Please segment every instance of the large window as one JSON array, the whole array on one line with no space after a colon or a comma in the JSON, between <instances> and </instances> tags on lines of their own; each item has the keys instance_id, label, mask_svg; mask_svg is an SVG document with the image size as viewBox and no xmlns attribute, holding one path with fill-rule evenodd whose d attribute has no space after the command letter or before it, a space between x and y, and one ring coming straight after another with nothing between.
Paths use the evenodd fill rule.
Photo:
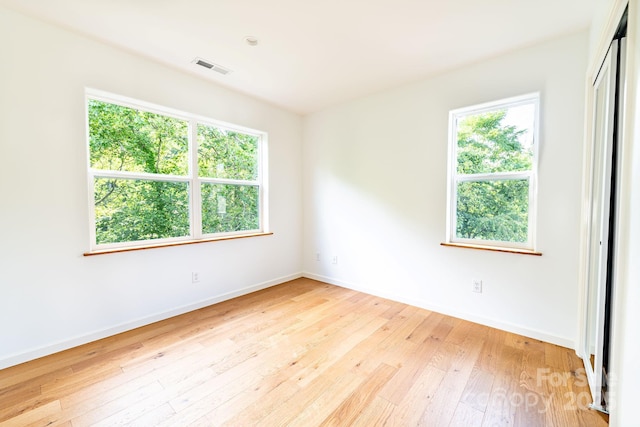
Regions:
<instances>
[{"instance_id":1,"label":"large window","mask_svg":"<svg viewBox=\"0 0 640 427\"><path fill-rule=\"evenodd\" d=\"M447 239L449 243L470 244L535 250L536 179L537 159L537 127L539 98L538 93L450 111L448 232Z\"/></svg>"},{"instance_id":2,"label":"large window","mask_svg":"<svg viewBox=\"0 0 640 427\"><path fill-rule=\"evenodd\" d=\"M89 153L89 184L91 196L92 250L106 249L255 233L264 231L265 191L263 181L263 159L266 141L264 133L223 124L207 119L153 105L95 91L87 91L87 104Z\"/></svg>"}]
</instances>

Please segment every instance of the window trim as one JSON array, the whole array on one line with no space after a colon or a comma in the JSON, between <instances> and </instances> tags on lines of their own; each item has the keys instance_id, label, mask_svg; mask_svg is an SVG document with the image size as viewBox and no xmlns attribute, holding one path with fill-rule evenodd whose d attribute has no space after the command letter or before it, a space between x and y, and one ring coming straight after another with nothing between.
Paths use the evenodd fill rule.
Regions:
<instances>
[{"instance_id":1,"label":"window trim","mask_svg":"<svg viewBox=\"0 0 640 427\"><path fill-rule=\"evenodd\" d=\"M86 142L90 249L85 255L126 251L230 239L272 234L269 229L268 216L268 155L268 136L266 132L245 127L160 105L96 89L85 88L85 134ZM188 131L188 173L184 175L169 175L144 172L114 171L95 169L91 167L89 115L89 100L95 100L170 117L187 122ZM173 182L184 182L188 183L189 211L189 235L176 237L125 242L97 244L96 228L94 183L96 178L108 178ZM245 180L204 177L198 176L198 125L210 126L258 137L258 168L256 180ZM258 187L258 229L216 233L202 233L202 212L201 183L252 186Z\"/></svg>"},{"instance_id":2,"label":"window trim","mask_svg":"<svg viewBox=\"0 0 640 427\"><path fill-rule=\"evenodd\" d=\"M510 252L531 252L537 254L536 247L537 201L538 169L540 137L540 92L535 92L456 109L449 111L447 194L446 241L442 246L450 246L471 247L476 249L483 248L494 250L504 249ZM531 170L524 171L472 174L457 174L457 153L458 143L457 139L458 121L470 115L479 114L503 108L515 107L528 104L534 104L533 147L533 157ZM457 219L456 215L457 199L457 187L459 182L480 182L504 180L529 180L528 239L524 243L461 238L456 237Z\"/></svg>"}]
</instances>

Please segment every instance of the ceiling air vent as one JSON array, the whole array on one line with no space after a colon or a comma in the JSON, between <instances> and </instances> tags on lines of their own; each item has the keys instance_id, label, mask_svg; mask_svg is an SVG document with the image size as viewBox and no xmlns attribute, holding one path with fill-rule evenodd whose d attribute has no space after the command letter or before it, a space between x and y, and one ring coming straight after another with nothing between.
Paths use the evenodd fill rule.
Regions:
<instances>
[{"instance_id":1,"label":"ceiling air vent","mask_svg":"<svg viewBox=\"0 0 640 427\"><path fill-rule=\"evenodd\" d=\"M227 68L217 64L212 63L212 62L196 57L192 62L198 65L219 73L223 75L225 75L231 72L231 70Z\"/></svg>"}]
</instances>

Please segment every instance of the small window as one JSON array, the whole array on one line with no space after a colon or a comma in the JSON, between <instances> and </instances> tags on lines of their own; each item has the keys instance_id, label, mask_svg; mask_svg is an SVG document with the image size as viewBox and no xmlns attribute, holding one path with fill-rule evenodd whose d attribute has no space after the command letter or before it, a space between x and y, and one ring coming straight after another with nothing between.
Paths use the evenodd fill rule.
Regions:
<instances>
[{"instance_id":1,"label":"small window","mask_svg":"<svg viewBox=\"0 0 640 427\"><path fill-rule=\"evenodd\" d=\"M537 138L539 94L523 96L450 111L448 221L447 242L535 250L536 181L537 159Z\"/></svg>"},{"instance_id":2,"label":"small window","mask_svg":"<svg viewBox=\"0 0 640 427\"><path fill-rule=\"evenodd\" d=\"M116 248L208 238L220 235L239 235L265 231L263 210L265 195L262 161L266 135L260 132L240 128L158 106L95 91L87 91L89 161L89 185L91 194L92 250Z\"/></svg>"}]
</instances>

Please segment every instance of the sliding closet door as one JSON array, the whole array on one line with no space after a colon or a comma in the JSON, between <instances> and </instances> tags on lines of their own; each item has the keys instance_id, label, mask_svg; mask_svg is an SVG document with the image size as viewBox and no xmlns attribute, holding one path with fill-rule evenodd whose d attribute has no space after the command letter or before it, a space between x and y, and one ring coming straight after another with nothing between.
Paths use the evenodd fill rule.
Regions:
<instances>
[{"instance_id":1,"label":"sliding closet door","mask_svg":"<svg viewBox=\"0 0 640 427\"><path fill-rule=\"evenodd\" d=\"M608 354L608 320L609 310L607 310L608 298L612 284L613 248L612 240L615 235L615 223L612 208L615 209L615 195L612 191L615 187L614 149L616 138L615 132L616 114L616 87L618 72L618 56L619 42L614 40L606 57L594 85L594 99L592 143L590 232L589 237L589 252L587 282L587 313L585 363L593 398L594 409L606 410L603 389L606 390L606 372L603 368L605 359Z\"/></svg>"}]
</instances>

